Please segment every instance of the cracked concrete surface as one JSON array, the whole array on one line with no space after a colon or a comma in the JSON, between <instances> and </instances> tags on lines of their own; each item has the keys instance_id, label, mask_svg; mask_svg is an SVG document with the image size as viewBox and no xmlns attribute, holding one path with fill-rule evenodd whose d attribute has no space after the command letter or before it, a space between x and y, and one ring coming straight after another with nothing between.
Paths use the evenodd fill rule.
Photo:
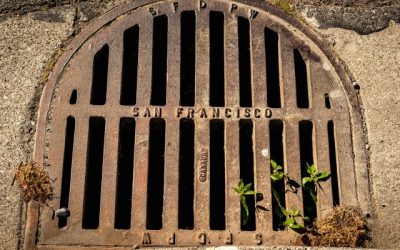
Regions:
<instances>
[{"instance_id":1,"label":"cracked concrete surface","mask_svg":"<svg viewBox=\"0 0 400 250\"><path fill-rule=\"evenodd\" d=\"M1 100L0 109L0 190L0 249L17 249L20 245L21 203L17 188L10 186L15 167L31 155L35 122L34 115L35 98L39 93L39 79L43 68L55 52L61 48L64 42L86 24L84 22L127 0L103 1L85 1L73 6L65 4L69 1L37 0L37 2L59 3L63 6L25 14L21 16L9 15L0 20L0 96ZM326 26L321 26L321 20L307 12L302 12L306 20L333 45L334 49L347 65L361 87L360 93L363 103L369 141L370 169L374 203L373 236L376 246L383 248L395 248L400 246L400 224L396 223L400 218L400 201L398 193L400 184L400 149L400 24L385 22L381 26L374 22L369 35L359 35L363 32L328 27L344 27L336 23ZM307 0L303 3L315 7L317 2L325 4L330 8L353 6L360 8L365 4L380 8L389 5L397 4L398 0ZM340 23L350 22L352 9L347 9L351 14ZM315 9L315 14L323 15L323 8ZM9 0L0 0L0 9L3 4L13 2ZM367 19L369 15L364 15L359 18ZM379 32L373 32L380 29L384 29ZM346 27L352 29L358 30L353 27ZM32 2L33 0L19 2Z\"/></svg>"}]
</instances>

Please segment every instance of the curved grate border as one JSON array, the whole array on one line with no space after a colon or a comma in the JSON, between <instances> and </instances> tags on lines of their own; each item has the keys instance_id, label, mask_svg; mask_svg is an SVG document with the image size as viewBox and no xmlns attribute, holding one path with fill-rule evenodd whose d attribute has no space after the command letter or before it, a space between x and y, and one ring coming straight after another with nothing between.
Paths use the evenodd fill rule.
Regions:
<instances>
[{"instance_id":1,"label":"curved grate border","mask_svg":"<svg viewBox=\"0 0 400 250\"><path fill-rule=\"evenodd\" d=\"M38 120L34 157L38 163L49 157L50 166L63 164L51 155L62 155L62 147L46 152L46 127L51 126L52 132L65 133L65 120L56 117L64 117L64 119L72 115L76 118L76 132L79 141L74 143L85 145L84 137L78 135L85 132L88 124L79 123L79 118L116 116L118 119L111 119L105 133L115 133L120 117L134 117L136 110L129 106L114 110L118 106L119 97L117 91L108 92L113 101L105 104L106 108L88 104L53 110L60 103L69 101L72 105L70 93L75 91L70 82L68 87L66 81L72 77L69 74L85 76L82 66L74 66L74 59L85 63L91 58L80 51L91 51L92 56L115 36L113 26L126 27L118 30L123 31L135 25L137 19L150 20L151 17L165 14L169 17L168 28L176 28L179 23L177 18L170 18L186 9L200 16L196 29L199 36L197 43L207 43L207 23L202 22L209 9L221 11L226 15L242 16L251 21L252 64L251 65L254 93L262 93L265 80L265 59L258 47L261 41L259 29L267 27L279 33L282 54L288 53L280 58L296 56L290 52L297 48L308 64L311 82L322 79L329 83L321 92L321 85L310 84L311 99L310 109L299 109L294 89L283 86L282 97L283 108L273 108L267 105L266 95L252 95L254 106L250 108L250 117L226 117L227 111L240 107L237 86L228 86L240 78L234 70L225 75L226 92L233 95L225 98L225 107L220 107L226 118L232 118L226 122L226 138L237 138L240 129L236 125L240 118L254 120L254 133L268 139L266 127L271 119L285 121L286 158L287 171L294 178L300 178L299 168L298 125L293 125L302 120L312 120L316 125L316 138L321 130L317 128L334 119L335 126L342 126L343 132L336 132L340 142L336 145L345 145L344 149L338 148L340 199L346 205L360 205L366 212L369 212L368 176L362 135L361 113L350 79L335 55L307 28L284 16L283 13L260 1L250 3L249 1L225 2L225 1L177 1L164 3L154 1L136 1L135 3L126 4L108 13L94 22L69 45L70 49L60 58L45 88L41 101ZM207 224L209 214L203 208L195 220L195 228L191 232L176 229L176 217L169 215L164 219L163 231L150 231L145 229L145 220L133 223L130 231L106 230L113 224L113 202L102 202L100 218L109 218L110 222L100 223L98 230L82 230L79 219L60 231L54 221L49 220L45 209L42 215L38 245L43 248L56 245L64 246L82 244L96 246L136 245L136 244L177 245L179 246L235 244L236 245L266 244L287 244L291 238L289 231L272 231L271 215L261 214L255 231L240 231L240 211L236 207L227 215L226 231L210 231ZM140 88L142 82L151 83L148 65L152 63L150 54L139 55L137 109L145 114L147 109L160 109L166 122L178 127L176 116L178 108L190 114L190 108L179 106L179 76L172 69L179 53L179 42L174 31L168 45L168 83L166 107L149 105L150 88ZM269 148L268 143L255 141L256 189L266 194L261 204L268 207L271 202L270 188L268 182L259 181L257 178L268 179L268 157L256 153ZM215 108L209 106L207 64L196 64L196 98L194 108L203 108L207 114L211 114ZM109 79L118 79L118 69L123 68L118 57L112 56L121 50L121 42L109 42ZM26 247L35 242L37 208L30 203L25 237ZM225 61L228 65L240 65L233 50L237 48L237 36L226 35ZM196 131L196 141L204 146L199 149L207 148L207 126L200 118L193 118L201 132ZM136 119L136 131L142 131L136 146L146 141L148 119ZM207 203L207 188L196 182L196 191L202 198L196 201L198 206ZM332 108L329 113L326 110L325 96L314 97L314 93L330 93L332 98ZM201 47L196 53L197 61L206 62L208 56L207 46ZM333 197L327 194L328 200L321 200L318 206L318 214L331 206ZM295 83L294 73L281 70L283 82ZM234 152L226 152L226 161L238 165ZM280 67L295 68L294 60L280 61ZM233 172L227 187L236 185L238 174ZM50 145L64 145L64 138L51 139ZM319 159L328 159L327 150L314 153ZM297 197L286 196L287 203L300 205ZM132 218L143 218L140 208L133 209ZM105 147L111 149L116 147L116 140L106 140ZM235 203L236 197L227 191L227 204ZM135 155L146 154L146 146L136 149ZM167 138L178 138L177 134L167 128ZM237 148L238 142L226 142L226 148ZM78 100L90 100L89 96L81 97L82 89L78 89ZM59 176L62 171L49 168L52 176ZM238 20L226 17L228 25L236 26L237 24L231 20ZM201 153L196 155L196 165L201 165ZM112 200L113 195L108 195L108 190L100 195ZM116 159L106 155L105 161L110 163ZM164 191L172 195L177 193L175 189ZM174 207L166 198L164 206ZM138 41L145 48L152 44ZM257 109L266 116L257 117ZM318 140L314 146L319 149L325 145L318 144ZM345 177L355 175L354 182ZM176 151L176 145L165 153ZM143 32L144 36L151 34L151 31ZM80 177L77 171L72 177ZM111 173L111 168L102 173ZM81 204L79 198L75 205ZM111 81L119 85L118 80ZM141 69L141 64L148 68ZM45 121L50 118L51 124ZM148 22L144 26L151 27Z\"/></svg>"}]
</instances>

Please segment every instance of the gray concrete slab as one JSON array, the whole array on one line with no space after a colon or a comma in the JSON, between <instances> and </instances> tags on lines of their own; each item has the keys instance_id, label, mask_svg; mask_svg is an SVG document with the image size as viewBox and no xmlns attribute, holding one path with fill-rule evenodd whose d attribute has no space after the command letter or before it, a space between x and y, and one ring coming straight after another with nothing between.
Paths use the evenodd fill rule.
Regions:
<instances>
[{"instance_id":1,"label":"gray concrete slab","mask_svg":"<svg viewBox=\"0 0 400 250\"><path fill-rule=\"evenodd\" d=\"M382 31L365 36L359 35L353 31L338 29L319 30L332 42L337 53L343 59L358 82L365 115L365 120L368 132L369 150L370 156L370 171L375 208L373 222L373 239L378 247L385 248L398 248L400 244L400 220L400 200L399 196L400 188L400 71L400 24L392 23L388 28Z\"/></svg>"},{"instance_id":2,"label":"gray concrete slab","mask_svg":"<svg viewBox=\"0 0 400 250\"><path fill-rule=\"evenodd\" d=\"M31 102L35 97L42 68L59 47L61 43L71 35L75 10L69 7L67 8L57 8L51 10L53 16L57 16L57 22L35 19L35 14L30 14L25 16L10 18L0 23L0 121L0 231L0 249L16 249L19 245L21 206L20 197L17 187L11 185L15 168L21 161L25 161L31 153L34 122L31 113L33 107Z\"/></svg>"}]
</instances>

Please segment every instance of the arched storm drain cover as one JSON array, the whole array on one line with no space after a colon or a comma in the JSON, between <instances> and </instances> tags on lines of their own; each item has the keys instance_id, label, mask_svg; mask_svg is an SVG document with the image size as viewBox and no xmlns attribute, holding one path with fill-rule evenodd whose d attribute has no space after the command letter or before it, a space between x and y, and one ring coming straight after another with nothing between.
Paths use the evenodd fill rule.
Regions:
<instances>
[{"instance_id":1,"label":"arched storm drain cover","mask_svg":"<svg viewBox=\"0 0 400 250\"><path fill-rule=\"evenodd\" d=\"M362 206L365 211L369 210L367 177L359 109L349 79L335 58L312 33L293 20L285 21L282 13L262 1L254 1L252 7L243 2L207 0L148 1L144 0L121 6L96 21L75 39L56 66L44 92L41 104L34 160L47 166L54 182L57 199L50 203L55 208L68 208L70 215L53 219L49 209L43 208L37 228L39 232L34 240L40 248L88 246L96 247L135 246L264 245L290 244L294 234L282 226L284 219L278 216L279 203L287 209L296 208L312 219L322 216L330 207L341 204ZM306 164L315 164L320 170L332 172L331 178L321 184L316 203L307 192L284 181L272 182L270 160L277 161L292 180L301 183L301 178L307 175ZM241 178L245 184L250 183L261 194L248 197L249 215L247 223L242 219L244 212L238 194L233 190ZM36 210L32 208L28 215L34 218ZM273 189L279 193L279 200L273 194Z\"/></svg>"}]
</instances>

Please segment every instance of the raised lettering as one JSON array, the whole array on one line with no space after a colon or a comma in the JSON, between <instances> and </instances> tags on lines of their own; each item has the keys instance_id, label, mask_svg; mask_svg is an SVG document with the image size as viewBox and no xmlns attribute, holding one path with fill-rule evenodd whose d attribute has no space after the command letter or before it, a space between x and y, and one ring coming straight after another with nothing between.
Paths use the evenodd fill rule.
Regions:
<instances>
[{"instance_id":1,"label":"raised lettering","mask_svg":"<svg viewBox=\"0 0 400 250\"><path fill-rule=\"evenodd\" d=\"M232 13L238 9L238 6L236 4L232 4L231 7L230 12Z\"/></svg>"},{"instance_id":2,"label":"raised lettering","mask_svg":"<svg viewBox=\"0 0 400 250\"><path fill-rule=\"evenodd\" d=\"M139 108L138 107L134 107L133 110L132 114L134 117L138 117L139 115Z\"/></svg>"},{"instance_id":3,"label":"raised lettering","mask_svg":"<svg viewBox=\"0 0 400 250\"><path fill-rule=\"evenodd\" d=\"M250 17L249 17L251 20L256 18L256 17L258 14L259 13L255 10L251 10L250 13Z\"/></svg>"},{"instance_id":4,"label":"raised lettering","mask_svg":"<svg viewBox=\"0 0 400 250\"><path fill-rule=\"evenodd\" d=\"M175 244L175 233L171 233L171 235L168 239L168 243L172 245Z\"/></svg>"},{"instance_id":5,"label":"raised lettering","mask_svg":"<svg viewBox=\"0 0 400 250\"><path fill-rule=\"evenodd\" d=\"M246 107L244 117L249 118L251 116L250 111L251 113L251 109L247 108Z\"/></svg>"},{"instance_id":6,"label":"raised lettering","mask_svg":"<svg viewBox=\"0 0 400 250\"><path fill-rule=\"evenodd\" d=\"M155 108L155 117L162 117L162 109L160 108Z\"/></svg>"},{"instance_id":7,"label":"raised lettering","mask_svg":"<svg viewBox=\"0 0 400 250\"><path fill-rule=\"evenodd\" d=\"M206 234L205 233L201 233L197 235L198 239L198 242L203 245L206 244L206 239L207 241L206 236Z\"/></svg>"},{"instance_id":8,"label":"raised lettering","mask_svg":"<svg viewBox=\"0 0 400 250\"><path fill-rule=\"evenodd\" d=\"M227 244L233 244L233 240L232 235L230 232L225 238L224 243Z\"/></svg>"},{"instance_id":9,"label":"raised lettering","mask_svg":"<svg viewBox=\"0 0 400 250\"><path fill-rule=\"evenodd\" d=\"M194 114L195 110L192 108L188 108L188 111L187 118L194 118Z\"/></svg>"},{"instance_id":10,"label":"raised lettering","mask_svg":"<svg viewBox=\"0 0 400 250\"><path fill-rule=\"evenodd\" d=\"M176 117L179 118L180 118L180 116L183 112L183 108L177 108L177 110Z\"/></svg>"},{"instance_id":11,"label":"raised lettering","mask_svg":"<svg viewBox=\"0 0 400 250\"><path fill-rule=\"evenodd\" d=\"M220 112L219 108L213 108L213 116L211 117L215 118L219 118L220 114Z\"/></svg>"},{"instance_id":12,"label":"raised lettering","mask_svg":"<svg viewBox=\"0 0 400 250\"><path fill-rule=\"evenodd\" d=\"M207 118L207 114L205 109L203 107L201 110L200 118Z\"/></svg>"},{"instance_id":13,"label":"raised lettering","mask_svg":"<svg viewBox=\"0 0 400 250\"><path fill-rule=\"evenodd\" d=\"M272 111L269 109L265 109L265 117L268 118L272 117Z\"/></svg>"},{"instance_id":14,"label":"raised lettering","mask_svg":"<svg viewBox=\"0 0 400 250\"><path fill-rule=\"evenodd\" d=\"M151 114L149 108L145 108L144 115L144 117L151 117Z\"/></svg>"},{"instance_id":15,"label":"raised lettering","mask_svg":"<svg viewBox=\"0 0 400 250\"><path fill-rule=\"evenodd\" d=\"M262 244L262 235L257 233L255 236L255 243L258 245Z\"/></svg>"},{"instance_id":16,"label":"raised lettering","mask_svg":"<svg viewBox=\"0 0 400 250\"><path fill-rule=\"evenodd\" d=\"M207 180L207 176L208 160L208 150L206 149L201 149L200 156L201 154L200 161L199 177L199 181L201 182L205 182Z\"/></svg>"},{"instance_id":17,"label":"raised lettering","mask_svg":"<svg viewBox=\"0 0 400 250\"><path fill-rule=\"evenodd\" d=\"M179 3L178 2L174 2L173 5L173 9L175 14L179 8Z\"/></svg>"},{"instance_id":18,"label":"raised lettering","mask_svg":"<svg viewBox=\"0 0 400 250\"><path fill-rule=\"evenodd\" d=\"M153 7L150 7L148 10L151 15L154 16L158 13L157 12Z\"/></svg>"},{"instance_id":19,"label":"raised lettering","mask_svg":"<svg viewBox=\"0 0 400 250\"><path fill-rule=\"evenodd\" d=\"M143 233L142 240L142 244L151 244L151 238L149 233Z\"/></svg>"},{"instance_id":20,"label":"raised lettering","mask_svg":"<svg viewBox=\"0 0 400 250\"><path fill-rule=\"evenodd\" d=\"M231 118L231 112L232 110L228 108L226 108L225 111L225 117L227 118Z\"/></svg>"},{"instance_id":21,"label":"raised lettering","mask_svg":"<svg viewBox=\"0 0 400 250\"><path fill-rule=\"evenodd\" d=\"M205 7L206 9L207 5L206 1L202 0L200 0L200 8L204 9Z\"/></svg>"}]
</instances>

